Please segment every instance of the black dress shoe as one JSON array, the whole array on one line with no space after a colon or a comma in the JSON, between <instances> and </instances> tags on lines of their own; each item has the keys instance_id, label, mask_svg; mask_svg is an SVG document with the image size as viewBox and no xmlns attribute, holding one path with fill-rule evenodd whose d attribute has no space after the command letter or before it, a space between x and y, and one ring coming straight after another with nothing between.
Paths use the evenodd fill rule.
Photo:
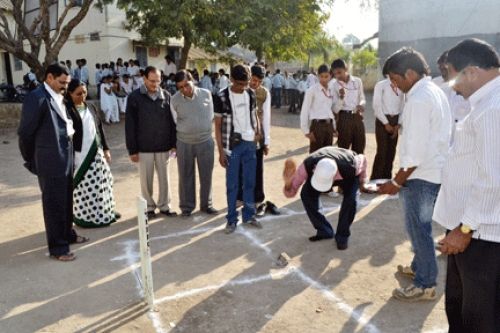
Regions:
<instances>
[{"instance_id":1,"label":"black dress shoe","mask_svg":"<svg viewBox=\"0 0 500 333\"><path fill-rule=\"evenodd\" d=\"M265 215L266 211L266 205L267 204L263 203L259 205L258 205L256 209L256 215L257 217L261 217Z\"/></svg>"},{"instance_id":2,"label":"black dress shoe","mask_svg":"<svg viewBox=\"0 0 500 333\"><path fill-rule=\"evenodd\" d=\"M346 242L344 243L337 243L337 249L340 250L346 250L348 247L348 243Z\"/></svg>"},{"instance_id":3,"label":"black dress shoe","mask_svg":"<svg viewBox=\"0 0 500 333\"><path fill-rule=\"evenodd\" d=\"M216 209L212 207L208 207L208 208L202 210L202 212L203 212L210 215L215 215L219 214L219 211Z\"/></svg>"},{"instance_id":4,"label":"black dress shoe","mask_svg":"<svg viewBox=\"0 0 500 333\"><path fill-rule=\"evenodd\" d=\"M118 212L115 211L115 219L118 220L123 216Z\"/></svg>"},{"instance_id":5,"label":"black dress shoe","mask_svg":"<svg viewBox=\"0 0 500 333\"><path fill-rule=\"evenodd\" d=\"M317 235L309 237L309 241L314 242L326 239L332 239L333 237L334 236Z\"/></svg>"},{"instance_id":6,"label":"black dress shoe","mask_svg":"<svg viewBox=\"0 0 500 333\"><path fill-rule=\"evenodd\" d=\"M150 218L154 218L156 215L157 214L153 211L148 211L147 213L147 217Z\"/></svg>"},{"instance_id":7,"label":"black dress shoe","mask_svg":"<svg viewBox=\"0 0 500 333\"><path fill-rule=\"evenodd\" d=\"M167 216L168 217L174 217L178 215L176 212L169 210L165 210L161 211L160 209L160 213Z\"/></svg>"},{"instance_id":8,"label":"black dress shoe","mask_svg":"<svg viewBox=\"0 0 500 333\"><path fill-rule=\"evenodd\" d=\"M269 201L266 201L266 212L267 212L273 215L280 215L281 213L278 209L276 205L273 203Z\"/></svg>"},{"instance_id":9,"label":"black dress shoe","mask_svg":"<svg viewBox=\"0 0 500 333\"><path fill-rule=\"evenodd\" d=\"M191 216L191 212L187 211L183 211L181 214L182 217L187 217Z\"/></svg>"}]
</instances>

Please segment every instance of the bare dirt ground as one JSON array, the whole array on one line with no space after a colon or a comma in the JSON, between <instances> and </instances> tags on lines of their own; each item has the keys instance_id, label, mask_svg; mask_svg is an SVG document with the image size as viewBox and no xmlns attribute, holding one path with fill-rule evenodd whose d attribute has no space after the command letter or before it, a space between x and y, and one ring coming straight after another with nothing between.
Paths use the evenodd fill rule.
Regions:
<instances>
[{"instance_id":1,"label":"bare dirt ground","mask_svg":"<svg viewBox=\"0 0 500 333\"><path fill-rule=\"evenodd\" d=\"M440 272L438 289L439 297L435 302L408 304L390 298L392 290L411 281L395 274L397 264L408 264L413 256L405 233L398 198L362 194L348 250L338 252L333 241L310 243L307 238L315 233L305 214L299 198L287 199L283 196L281 175L284 159L293 155L298 161L306 156L307 142L298 128L298 115L274 109L271 152L265 162L266 197L281 207L283 214L278 217L267 216L261 220L265 228L258 230L240 226L234 235L226 235L221 231L225 224L224 211L218 216L210 217L198 212L189 218L157 218L150 221L150 232L156 307L157 311L148 312L141 297L136 206L139 184L137 167L129 162L125 147L123 123L107 128L113 155L112 169L115 179L115 196L122 219L108 228L77 231L91 238L91 243L73 247L79 259L68 264L48 259L39 191L36 179L23 168L14 129L0 135L0 332L18 333L27 332L273 332L446 332L447 325L443 301L445 257L438 257ZM213 174L215 208L226 208L224 170L217 164ZM365 122L367 129L367 155L371 170L375 149L373 111L368 107ZM329 218L336 227L341 198L331 198L324 196L322 201ZM175 160L169 168L174 207L178 211L177 188L177 168ZM275 260L282 251L292 258L287 268L276 267ZM444 232L435 226L436 239Z\"/></svg>"}]
</instances>

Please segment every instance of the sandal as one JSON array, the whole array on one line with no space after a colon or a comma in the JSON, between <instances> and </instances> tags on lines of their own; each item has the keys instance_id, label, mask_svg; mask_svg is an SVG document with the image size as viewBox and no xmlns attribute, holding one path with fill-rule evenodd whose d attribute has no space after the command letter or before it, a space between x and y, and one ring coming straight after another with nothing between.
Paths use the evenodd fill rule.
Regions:
<instances>
[{"instance_id":1,"label":"sandal","mask_svg":"<svg viewBox=\"0 0 500 333\"><path fill-rule=\"evenodd\" d=\"M90 239L87 237L81 236L80 235L76 236L76 239L72 242L70 243L73 244L80 244L88 242Z\"/></svg>"},{"instance_id":2,"label":"sandal","mask_svg":"<svg viewBox=\"0 0 500 333\"><path fill-rule=\"evenodd\" d=\"M51 257L52 259L64 262L74 261L76 258L76 256L72 253L70 252L65 254L59 255L50 255L50 259Z\"/></svg>"}]
</instances>

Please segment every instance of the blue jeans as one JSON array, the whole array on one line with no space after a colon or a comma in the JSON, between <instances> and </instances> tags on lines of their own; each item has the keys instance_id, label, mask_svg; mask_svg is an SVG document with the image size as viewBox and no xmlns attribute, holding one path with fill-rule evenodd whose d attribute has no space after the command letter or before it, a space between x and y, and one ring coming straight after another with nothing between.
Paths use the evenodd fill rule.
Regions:
<instances>
[{"instance_id":1,"label":"blue jeans","mask_svg":"<svg viewBox=\"0 0 500 333\"><path fill-rule=\"evenodd\" d=\"M226 188L228 211L226 217L229 225L238 223L238 213L236 210L236 204L240 180L240 169L242 169L243 197L244 206L242 210L243 223L255 216L255 206L254 195L256 172L256 146L255 142L246 141L242 141L232 149L231 156L227 156L228 164L226 168Z\"/></svg>"},{"instance_id":2,"label":"blue jeans","mask_svg":"<svg viewBox=\"0 0 500 333\"><path fill-rule=\"evenodd\" d=\"M432 232L432 218L435 202L440 188L440 184L435 184L419 179L412 179L407 181L400 191L400 195L405 221L406 228L414 251L414 257L410 267L415 273L415 277L413 283L416 287L423 288L435 287L438 271Z\"/></svg>"},{"instance_id":3,"label":"blue jeans","mask_svg":"<svg viewBox=\"0 0 500 333\"><path fill-rule=\"evenodd\" d=\"M359 188L359 177L354 177L354 178L343 180L335 184L341 187L343 191L343 199L339 214L337 229L336 234L331 225L326 218L321 212L322 206L321 208L319 196L322 194L313 188L309 178L303 186L301 192L301 199L307 214L316 231L318 236L335 237L336 242L339 244L347 244L350 233L350 227L355 217L357 204L357 192Z\"/></svg>"}]
</instances>

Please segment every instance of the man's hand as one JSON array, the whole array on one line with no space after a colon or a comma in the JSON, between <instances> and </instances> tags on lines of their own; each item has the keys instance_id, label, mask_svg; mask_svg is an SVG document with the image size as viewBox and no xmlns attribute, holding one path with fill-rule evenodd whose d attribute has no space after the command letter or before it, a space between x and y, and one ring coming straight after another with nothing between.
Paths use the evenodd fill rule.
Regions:
<instances>
[{"instance_id":1,"label":"man's hand","mask_svg":"<svg viewBox=\"0 0 500 333\"><path fill-rule=\"evenodd\" d=\"M394 127L392 126L388 123L384 125L384 127L387 133L392 134L394 133Z\"/></svg>"},{"instance_id":2,"label":"man's hand","mask_svg":"<svg viewBox=\"0 0 500 333\"><path fill-rule=\"evenodd\" d=\"M111 155L109 150L105 150L104 152L104 156L108 164L111 164L112 160Z\"/></svg>"},{"instance_id":3,"label":"man's hand","mask_svg":"<svg viewBox=\"0 0 500 333\"><path fill-rule=\"evenodd\" d=\"M314 135L315 134L311 132L305 135L310 141L311 142L315 142L316 140Z\"/></svg>"},{"instance_id":4,"label":"man's hand","mask_svg":"<svg viewBox=\"0 0 500 333\"><path fill-rule=\"evenodd\" d=\"M361 114L364 113L365 109L364 106L360 105L357 105L355 109L356 112Z\"/></svg>"},{"instance_id":5,"label":"man's hand","mask_svg":"<svg viewBox=\"0 0 500 333\"><path fill-rule=\"evenodd\" d=\"M443 239L439 241L439 249L443 254L452 255L464 252L470 244L472 237L472 233L466 234L462 233L459 226L447 234Z\"/></svg>"},{"instance_id":6,"label":"man's hand","mask_svg":"<svg viewBox=\"0 0 500 333\"><path fill-rule=\"evenodd\" d=\"M359 188L362 193L372 194L377 193L377 190L374 189L367 186L364 182L360 182Z\"/></svg>"},{"instance_id":7,"label":"man's hand","mask_svg":"<svg viewBox=\"0 0 500 333\"><path fill-rule=\"evenodd\" d=\"M219 153L219 161L220 165L224 168L226 168L228 164L227 157L225 154L226 153Z\"/></svg>"},{"instance_id":8,"label":"man's hand","mask_svg":"<svg viewBox=\"0 0 500 333\"><path fill-rule=\"evenodd\" d=\"M395 125L394 127L394 131L391 137L391 139L396 139L398 137L399 133L399 131L400 125Z\"/></svg>"},{"instance_id":9,"label":"man's hand","mask_svg":"<svg viewBox=\"0 0 500 333\"><path fill-rule=\"evenodd\" d=\"M398 193L399 192L399 188L394 185L393 185L391 181L389 181L379 186L378 191L379 194L385 194L394 195Z\"/></svg>"},{"instance_id":10,"label":"man's hand","mask_svg":"<svg viewBox=\"0 0 500 333\"><path fill-rule=\"evenodd\" d=\"M269 153L269 146L265 145L264 145L263 149L263 153L266 157Z\"/></svg>"},{"instance_id":11,"label":"man's hand","mask_svg":"<svg viewBox=\"0 0 500 333\"><path fill-rule=\"evenodd\" d=\"M129 156L131 161L135 163L139 162L139 154L134 154Z\"/></svg>"}]
</instances>

